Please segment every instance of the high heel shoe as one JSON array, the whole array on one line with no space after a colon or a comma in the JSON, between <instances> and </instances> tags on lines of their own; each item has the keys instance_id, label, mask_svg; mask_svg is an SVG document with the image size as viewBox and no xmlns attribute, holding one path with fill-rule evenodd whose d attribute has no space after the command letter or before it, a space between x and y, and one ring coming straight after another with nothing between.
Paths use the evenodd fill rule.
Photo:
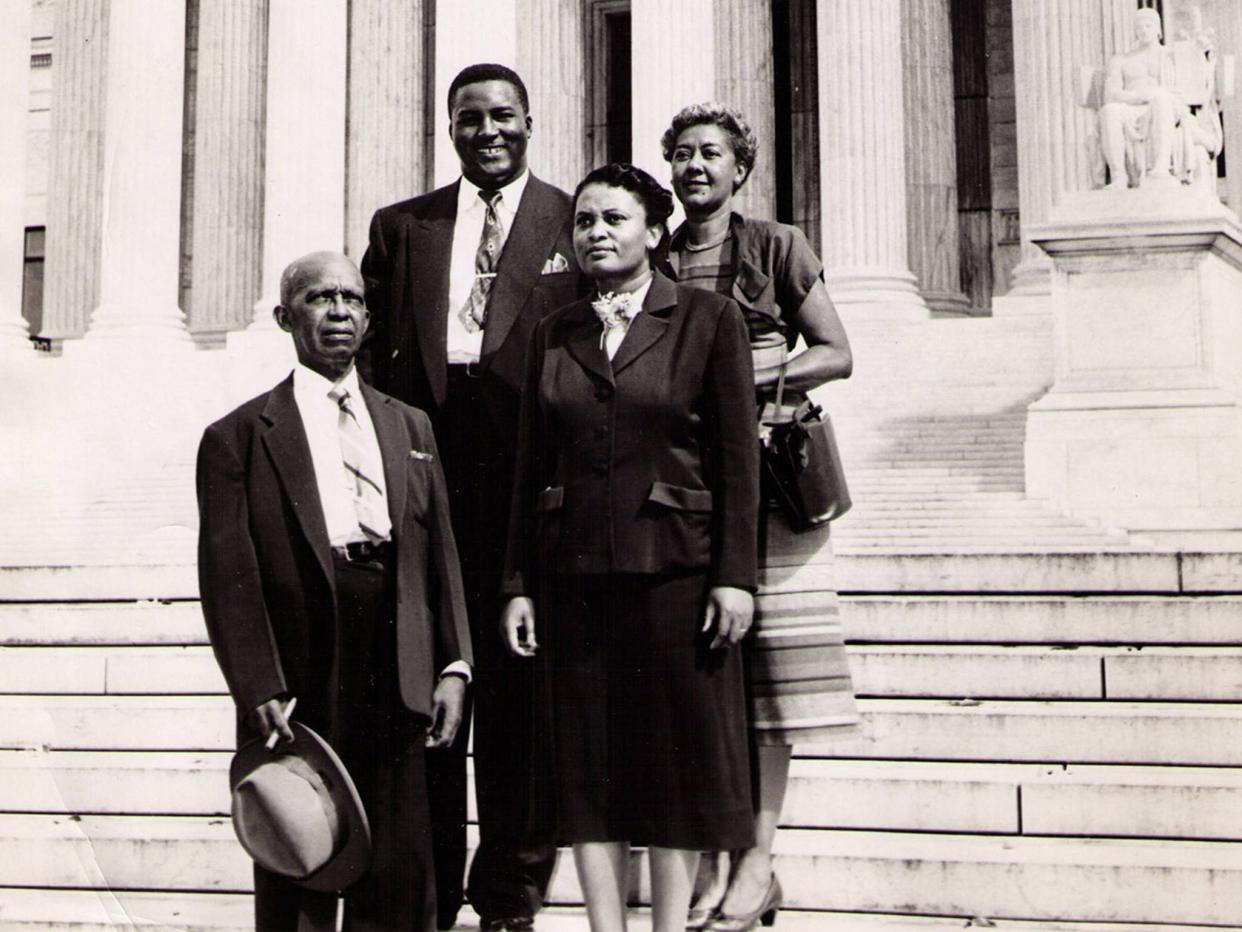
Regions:
<instances>
[{"instance_id":1,"label":"high heel shoe","mask_svg":"<svg viewBox=\"0 0 1242 932\"><path fill-rule=\"evenodd\" d=\"M765 928L774 925L777 912L782 904L783 893L779 879L773 872L771 876L768 888L758 908L753 912L740 916L732 916L722 913L704 927L707 932L749 932L761 923Z\"/></svg>"},{"instance_id":2,"label":"high heel shoe","mask_svg":"<svg viewBox=\"0 0 1242 932\"><path fill-rule=\"evenodd\" d=\"M719 903L710 906L693 905L688 912L685 930L705 930L718 917Z\"/></svg>"}]
</instances>

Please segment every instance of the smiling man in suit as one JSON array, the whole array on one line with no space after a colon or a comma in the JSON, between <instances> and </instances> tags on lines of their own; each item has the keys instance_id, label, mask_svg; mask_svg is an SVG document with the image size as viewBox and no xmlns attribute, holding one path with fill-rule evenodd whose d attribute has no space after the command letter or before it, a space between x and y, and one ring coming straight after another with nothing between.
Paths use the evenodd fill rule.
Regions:
<instances>
[{"instance_id":1,"label":"smiling man in suit","mask_svg":"<svg viewBox=\"0 0 1242 932\"><path fill-rule=\"evenodd\" d=\"M572 246L570 196L529 173L525 154L532 127L527 90L518 74L499 64L476 64L465 69L451 82L447 100L451 134L462 172L458 181L422 196L379 209L372 220L369 245L362 267L374 320L366 357L376 386L429 412L443 456L477 662L474 702L474 769L481 838L470 873L469 896L486 932L531 928L551 874L556 849L529 845L524 837L529 740L528 671L504 652L498 632L499 599L525 351L536 321L582 294ZM465 729L453 749L428 756L435 825L441 929L451 927L460 902L465 853Z\"/></svg>"},{"instance_id":2,"label":"smiling man in suit","mask_svg":"<svg viewBox=\"0 0 1242 932\"><path fill-rule=\"evenodd\" d=\"M340 756L358 789L372 829L371 862L364 876L345 892L346 928L356 931L407 928L426 932L435 926L436 912L424 748L451 746L461 722L472 654L445 485L427 415L372 389L359 379L353 362L369 323L362 278L351 260L337 253L313 253L286 268L274 317L295 343L298 363L290 377L207 428L199 447L197 481L200 515L199 582L209 637L238 710L239 745L255 738L294 740L286 717L286 701L297 698L296 718L324 736ZM335 929L336 895L309 890L255 864L256 929L260 930Z\"/></svg>"}]
</instances>

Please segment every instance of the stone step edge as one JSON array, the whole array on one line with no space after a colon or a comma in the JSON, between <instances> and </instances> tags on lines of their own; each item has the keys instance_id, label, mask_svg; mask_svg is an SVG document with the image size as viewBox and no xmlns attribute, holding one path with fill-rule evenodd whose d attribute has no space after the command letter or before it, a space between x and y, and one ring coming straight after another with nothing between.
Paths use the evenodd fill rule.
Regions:
<instances>
[{"instance_id":1,"label":"stone step edge","mask_svg":"<svg viewBox=\"0 0 1242 932\"><path fill-rule=\"evenodd\" d=\"M240 931L252 928L253 906L250 894L208 893L121 893L33 888L6 888L4 905L0 907L0 925L22 930L71 927L82 932L94 932L117 928L100 903L101 898L114 901L122 919L138 928L177 923L179 929ZM780 929L796 932L931 932L942 930L985 927L1007 932L1135 932L1134 924L1041 922L869 913L851 913L782 909L779 914ZM580 932L586 916L581 906L550 906L539 912L538 927L553 932ZM630 908L627 917L629 927L637 932L649 932L650 909ZM478 917L467 904L459 914L455 930L477 930ZM1204 926L1142 925L1142 932L1203 932ZM209 920L186 923L185 916L204 917ZM142 910L146 917L133 915Z\"/></svg>"},{"instance_id":2,"label":"stone step edge","mask_svg":"<svg viewBox=\"0 0 1242 932\"><path fill-rule=\"evenodd\" d=\"M800 562L806 557L790 557L772 566L790 579L780 585L786 592L798 589L800 574L804 588L832 588L854 592L1065 592L1077 595L1101 592L1242 592L1242 553L1136 550L1060 552L1052 546L1038 549L972 553L967 549L942 553L837 554L834 568ZM197 597L196 567L187 565L144 565L10 566L0 568L0 601L18 602L153 599L191 599Z\"/></svg>"}]
</instances>

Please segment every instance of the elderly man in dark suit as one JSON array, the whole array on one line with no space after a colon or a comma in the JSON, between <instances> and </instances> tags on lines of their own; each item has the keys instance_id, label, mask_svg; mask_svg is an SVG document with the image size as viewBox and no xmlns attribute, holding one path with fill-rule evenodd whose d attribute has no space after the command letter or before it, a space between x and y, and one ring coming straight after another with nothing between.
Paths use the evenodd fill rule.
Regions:
<instances>
[{"instance_id":1,"label":"elderly man in dark suit","mask_svg":"<svg viewBox=\"0 0 1242 932\"><path fill-rule=\"evenodd\" d=\"M444 460L479 671L474 696L474 755L481 842L471 868L469 894L484 931L530 928L552 872L555 848L529 845L524 838L525 779L529 745L528 672L504 653L497 632L499 583L502 570L524 355L535 322L582 292L572 246L569 195L537 179L527 170L526 149L532 126L527 93L520 76L504 66L484 64L466 67L451 83L448 95L450 130L463 174L458 181L422 196L383 208L375 214L362 267L375 320L367 355L376 386L430 412ZM451 751L430 755L441 928L450 928L460 903L465 854L465 734Z\"/></svg>"},{"instance_id":2,"label":"elderly man in dark suit","mask_svg":"<svg viewBox=\"0 0 1242 932\"><path fill-rule=\"evenodd\" d=\"M239 743L265 736L293 740L285 715L286 700L297 698L296 717L327 738L352 774L372 826L372 861L364 876L344 893L348 930L433 929L436 914L424 748L450 746L462 719L465 689L471 675L471 650L446 490L431 426L426 414L374 390L360 380L353 363L369 321L361 275L349 259L336 253L314 253L285 269L275 319L293 338L299 362L290 377L207 428L199 448L197 482L200 511L199 581L208 634L239 712ZM334 929L337 909L336 896L310 891L255 865L256 926L259 930Z\"/></svg>"}]
</instances>

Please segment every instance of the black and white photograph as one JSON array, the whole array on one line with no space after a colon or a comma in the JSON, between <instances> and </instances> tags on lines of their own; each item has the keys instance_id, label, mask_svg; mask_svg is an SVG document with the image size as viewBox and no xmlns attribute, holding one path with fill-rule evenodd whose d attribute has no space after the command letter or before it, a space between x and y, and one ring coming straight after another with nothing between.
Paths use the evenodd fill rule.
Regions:
<instances>
[{"instance_id":1,"label":"black and white photograph","mask_svg":"<svg viewBox=\"0 0 1242 932\"><path fill-rule=\"evenodd\" d=\"M1242 926L1242 0L0 0L0 932L951 932L1195 932Z\"/></svg>"}]
</instances>

